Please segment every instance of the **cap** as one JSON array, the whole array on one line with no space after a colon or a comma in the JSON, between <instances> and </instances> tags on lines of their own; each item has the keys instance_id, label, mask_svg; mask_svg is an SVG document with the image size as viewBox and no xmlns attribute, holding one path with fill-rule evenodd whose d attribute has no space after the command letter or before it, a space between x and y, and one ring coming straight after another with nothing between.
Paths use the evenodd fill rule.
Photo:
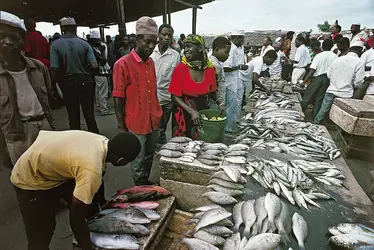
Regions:
<instances>
[{"instance_id":1,"label":"cap","mask_svg":"<svg viewBox=\"0 0 374 250\"><path fill-rule=\"evenodd\" d=\"M350 44L350 48L355 47L363 47L364 46L364 42L356 40L356 41L351 42Z\"/></svg>"},{"instance_id":2,"label":"cap","mask_svg":"<svg viewBox=\"0 0 374 250\"><path fill-rule=\"evenodd\" d=\"M90 38L95 39L101 39L99 32L95 30L92 30L90 33Z\"/></svg>"},{"instance_id":3,"label":"cap","mask_svg":"<svg viewBox=\"0 0 374 250\"><path fill-rule=\"evenodd\" d=\"M245 36L245 34L244 30L235 30L229 35L234 36Z\"/></svg>"},{"instance_id":4,"label":"cap","mask_svg":"<svg viewBox=\"0 0 374 250\"><path fill-rule=\"evenodd\" d=\"M64 17L60 19L60 25L63 26L75 26L77 25L74 18L68 17Z\"/></svg>"},{"instance_id":5,"label":"cap","mask_svg":"<svg viewBox=\"0 0 374 250\"><path fill-rule=\"evenodd\" d=\"M0 11L0 23L8 25L13 27L18 28L24 31L26 31L26 29L24 23L25 22L22 22L20 18L15 15L12 14L4 11Z\"/></svg>"},{"instance_id":6,"label":"cap","mask_svg":"<svg viewBox=\"0 0 374 250\"><path fill-rule=\"evenodd\" d=\"M158 27L156 22L151 18L147 16L145 16L138 19L138 21L136 23L136 34L139 35L158 35Z\"/></svg>"}]
</instances>

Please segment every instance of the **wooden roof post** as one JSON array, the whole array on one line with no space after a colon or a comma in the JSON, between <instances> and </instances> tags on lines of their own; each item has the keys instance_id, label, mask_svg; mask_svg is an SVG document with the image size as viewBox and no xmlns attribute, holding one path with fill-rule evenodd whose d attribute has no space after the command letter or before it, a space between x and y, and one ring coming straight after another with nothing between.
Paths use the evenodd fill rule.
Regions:
<instances>
[{"instance_id":1,"label":"wooden roof post","mask_svg":"<svg viewBox=\"0 0 374 250\"><path fill-rule=\"evenodd\" d=\"M192 9L192 34L196 34L197 28L197 9L198 8L194 7Z\"/></svg>"},{"instance_id":2,"label":"wooden roof post","mask_svg":"<svg viewBox=\"0 0 374 250\"><path fill-rule=\"evenodd\" d=\"M126 29L125 11L125 7L124 0L117 0L118 19L119 34L122 36L127 34Z\"/></svg>"},{"instance_id":3,"label":"wooden roof post","mask_svg":"<svg viewBox=\"0 0 374 250\"><path fill-rule=\"evenodd\" d=\"M103 42L107 41L105 39L105 31L104 33L105 26L101 26L99 27L100 37Z\"/></svg>"},{"instance_id":4,"label":"wooden roof post","mask_svg":"<svg viewBox=\"0 0 374 250\"><path fill-rule=\"evenodd\" d=\"M167 22L168 5L168 0L164 0L164 5L163 20L163 24L166 24Z\"/></svg>"},{"instance_id":5,"label":"wooden roof post","mask_svg":"<svg viewBox=\"0 0 374 250\"><path fill-rule=\"evenodd\" d=\"M169 0L167 0L168 4L168 24L172 25L171 24L171 1Z\"/></svg>"}]
</instances>

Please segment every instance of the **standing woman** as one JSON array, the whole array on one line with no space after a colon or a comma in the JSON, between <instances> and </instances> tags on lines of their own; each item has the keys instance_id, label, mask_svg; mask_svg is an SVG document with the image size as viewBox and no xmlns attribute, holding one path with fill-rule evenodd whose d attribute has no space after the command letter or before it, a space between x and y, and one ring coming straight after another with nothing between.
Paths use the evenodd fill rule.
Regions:
<instances>
[{"instance_id":1,"label":"standing woman","mask_svg":"<svg viewBox=\"0 0 374 250\"><path fill-rule=\"evenodd\" d=\"M201 125L198 111L209 108L210 101L209 97L215 101L219 107L220 115L224 110L224 104L217 100L216 93L217 87L214 64L208 59L205 47L205 41L200 35L189 35L184 41L184 55L180 64L175 69L170 83L169 90L172 96L172 99L175 105L173 112L172 124L173 128L172 133L172 137L181 136L185 136L194 139L198 139L197 127Z\"/></svg>"}]
</instances>

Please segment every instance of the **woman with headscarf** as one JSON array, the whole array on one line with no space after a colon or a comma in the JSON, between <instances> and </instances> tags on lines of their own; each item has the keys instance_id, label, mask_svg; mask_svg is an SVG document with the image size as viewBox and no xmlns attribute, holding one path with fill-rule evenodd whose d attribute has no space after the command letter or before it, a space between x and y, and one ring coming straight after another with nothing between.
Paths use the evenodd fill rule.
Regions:
<instances>
[{"instance_id":1,"label":"woman with headscarf","mask_svg":"<svg viewBox=\"0 0 374 250\"><path fill-rule=\"evenodd\" d=\"M172 96L172 99L175 104L173 112L172 124L173 128L172 132L172 136L186 136L194 139L198 139L197 131L197 127L201 125L199 111L205 109L209 108L210 101L209 97L213 99L218 105L221 114L224 110L224 103L217 99L216 94L217 87L214 64L208 59L205 47L205 41L200 35L189 35L184 41L184 55L180 64L175 69L170 83L169 90Z\"/></svg>"}]
</instances>

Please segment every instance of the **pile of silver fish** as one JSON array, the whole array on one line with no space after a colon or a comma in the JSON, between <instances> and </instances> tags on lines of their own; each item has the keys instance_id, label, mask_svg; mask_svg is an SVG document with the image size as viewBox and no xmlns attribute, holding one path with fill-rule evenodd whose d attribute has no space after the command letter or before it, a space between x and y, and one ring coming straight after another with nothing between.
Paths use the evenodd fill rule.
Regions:
<instances>
[{"instance_id":1,"label":"pile of silver fish","mask_svg":"<svg viewBox=\"0 0 374 250\"><path fill-rule=\"evenodd\" d=\"M140 245L137 237L142 237L148 235L150 232L146 225L152 222L160 219L160 215L155 211L150 209L131 207L121 209L106 209L101 212L96 219L94 219L88 222L88 226L90 233L92 243L97 247L104 249L140 249Z\"/></svg>"},{"instance_id":2,"label":"pile of silver fish","mask_svg":"<svg viewBox=\"0 0 374 250\"><path fill-rule=\"evenodd\" d=\"M192 210L195 214L191 221L197 224L192 234L193 238L184 238L183 242L192 250L207 249L218 249L223 246L222 250L253 250L257 249L268 250L272 250L278 247L281 243L290 244L290 235L292 230L300 249L306 249L304 245L308 234L308 229L307 224L303 217L297 213L291 217L287 204L283 202L274 194L269 193L265 196L254 200L227 203L234 205L232 214L220 205L213 204L197 208ZM227 197L217 195L217 201L221 204L226 203ZM240 226L245 230L240 234ZM231 221L231 216L234 222Z\"/></svg>"},{"instance_id":3,"label":"pile of silver fish","mask_svg":"<svg viewBox=\"0 0 374 250\"><path fill-rule=\"evenodd\" d=\"M333 235L329 240L329 243L342 249L369 250L374 250L374 229L360 224L345 223L341 223L336 226L331 227L327 230Z\"/></svg>"},{"instance_id":4,"label":"pile of silver fish","mask_svg":"<svg viewBox=\"0 0 374 250\"><path fill-rule=\"evenodd\" d=\"M249 99L252 100L256 100L255 107L256 109L277 108L283 108L290 109L294 107L294 103L290 96L288 95L283 94L279 92L272 92L269 96L265 93L258 90L256 90L250 95Z\"/></svg>"},{"instance_id":5,"label":"pile of silver fish","mask_svg":"<svg viewBox=\"0 0 374 250\"><path fill-rule=\"evenodd\" d=\"M256 111L253 113L249 113L243 117L243 121L251 122L253 123L257 122L270 123L282 124L287 123L292 123L295 121L300 121L304 119L304 115L300 112L295 110L284 108L275 107L271 107L265 109Z\"/></svg>"},{"instance_id":6,"label":"pile of silver fish","mask_svg":"<svg viewBox=\"0 0 374 250\"><path fill-rule=\"evenodd\" d=\"M272 160L265 160L257 157L258 160L250 161L247 166L248 171L247 175L251 175L257 182L267 190L272 190L279 196L285 197L292 205L296 205L301 208L309 209L308 204L320 208L320 205L314 201L320 199L325 200L332 199L331 196L318 189L315 185L315 181L321 183L331 186L343 186L344 175L337 167L329 163L308 161L300 160L296 160L285 162L274 159Z\"/></svg>"}]
</instances>

